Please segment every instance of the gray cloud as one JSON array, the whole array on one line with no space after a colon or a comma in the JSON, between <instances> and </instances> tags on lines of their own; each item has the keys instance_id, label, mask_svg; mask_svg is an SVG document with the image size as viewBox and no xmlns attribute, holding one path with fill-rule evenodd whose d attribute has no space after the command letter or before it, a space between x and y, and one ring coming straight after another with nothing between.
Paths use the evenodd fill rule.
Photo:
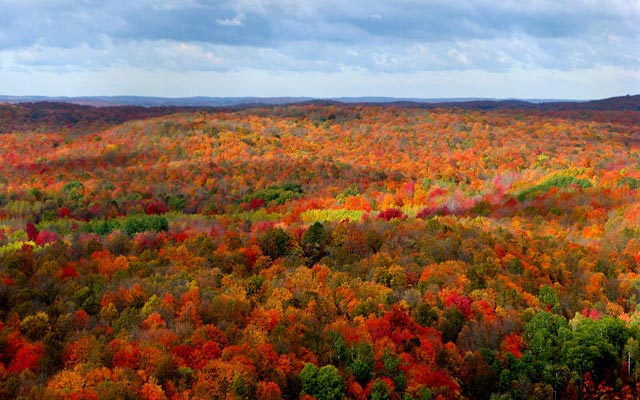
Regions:
<instances>
[{"instance_id":1,"label":"gray cloud","mask_svg":"<svg viewBox=\"0 0 640 400\"><path fill-rule=\"evenodd\" d=\"M133 0L124 2L115 0L74 2L62 1L5 1L0 1L1 30L12 34L5 36L3 46L29 45L37 42L55 46L67 46L82 42L92 43L103 35L128 39L200 41L221 44L255 44L274 47L283 42L302 40L332 40L353 44L378 38L425 42L472 39L488 39L507 35L520 34L542 38L557 38L608 31L617 35L637 37L640 6L636 1L539 1L530 3L503 1L390 1L360 0L356 1L266 0L240 1L155 1Z\"/></svg>"},{"instance_id":2,"label":"gray cloud","mask_svg":"<svg viewBox=\"0 0 640 400\"><path fill-rule=\"evenodd\" d=\"M423 71L483 71L499 73L516 70L544 70L567 71L611 67L637 74L640 67L640 2L636 0L543 0L528 2L513 0L428 0L321 0L88 0L71 2L64 0L0 0L0 71L44 71L48 72L103 71L116 68L161 71L231 72L244 70L265 71L269 73L302 72L336 73L348 71L377 74L411 74Z\"/></svg>"}]
</instances>

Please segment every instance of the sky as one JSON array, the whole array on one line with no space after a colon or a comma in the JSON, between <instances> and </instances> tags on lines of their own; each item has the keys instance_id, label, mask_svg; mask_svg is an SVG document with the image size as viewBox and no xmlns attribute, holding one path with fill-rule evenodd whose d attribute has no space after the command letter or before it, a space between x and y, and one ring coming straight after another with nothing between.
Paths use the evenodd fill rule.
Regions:
<instances>
[{"instance_id":1,"label":"sky","mask_svg":"<svg viewBox=\"0 0 640 400\"><path fill-rule=\"evenodd\" d=\"M640 0L210 0L0 0L0 95L86 96L91 95L128 95L174 97L206 96L223 97L251 96L264 97L289 96L332 97L377 96L435 98L481 97L486 98L519 98L594 99L640 93Z\"/></svg>"}]
</instances>

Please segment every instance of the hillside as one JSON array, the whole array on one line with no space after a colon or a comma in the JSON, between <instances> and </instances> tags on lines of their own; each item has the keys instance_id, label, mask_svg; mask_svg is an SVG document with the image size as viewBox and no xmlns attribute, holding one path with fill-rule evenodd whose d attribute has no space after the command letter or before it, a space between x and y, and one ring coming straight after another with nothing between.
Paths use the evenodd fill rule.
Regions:
<instances>
[{"instance_id":1,"label":"hillside","mask_svg":"<svg viewBox=\"0 0 640 400\"><path fill-rule=\"evenodd\" d=\"M640 396L637 374L640 370L640 274L640 167L639 95L591 103L523 104L515 102L424 104L348 104L325 102L218 109L95 107L44 103L0 106L0 305L0 398L261 398L375 399L606 398L615 394L628 400Z\"/></svg>"},{"instance_id":2,"label":"hillside","mask_svg":"<svg viewBox=\"0 0 640 400\"><path fill-rule=\"evenodd\" d=\"M148 108L137 106L125 106L97 107L77 104L49 102L42 102L11 104L0 104L0 134L23 131L28 131L70 133L85 133L94 132L132 120L137 120L175 113L179 111L183 112L196 109L184 107L160 107Z\"/></svg>"},{"instance_id":3,"label":"hillside","mask_svg":"<svg viewBox=\"0 0 640 400\"><path fill-rule=\"evenodd\" d=\"M581 110L640 111L640 95L616 97L598 100L582 101L543 99L509 99L505 100L480 98L405 98L383 97L350 97L328 98L321 99L308 97L196 97L174 98L134 96L97 96L75 97L11 96L0 96L0 103L14 104L35 103L63 103L99 107L129 106L146 107L185 107L212 108L235 107L276 106L295 104L331 102L338 104L375 105L407 106L429 108L455 108L488 110L495 109L513 108L544 110L548 111L557 110Z\"/></svg>"},{"instance_id":4,"label":"hillside","mask_svg":"<svg viewBox=\"0 0 640 400\"><path fill-rule=\"evenodd\" d=\"M345 109L366 105L380 107L435 109L492 110L522 110L527 112L560 113L566 118L593 118L595 114L583 115L582 111L608 111L616 115L601 113L597 117L600 121L624 118L632 118L629 122L638 121L637 114L619 115L627 111L640 111L640 95L635 95L583 102L533 102L517 100L479 100L469 99L459 100L453 99L447 100L441 99L427 100L423 99L365 98L346 98L321 100L305 98L195 98L175 99L122 96L111 97L56 98L65 102L52 102L55 98L37 97L16 97L0 96L0 133L26 131L80 133L91 133L132 120L144 119L181 112L191 112L238 111L260 107L276 109L284 105L301 106L341 106ZM5 104L1 103L3 99L10 102Z\"/></svg>"}]
</instances>

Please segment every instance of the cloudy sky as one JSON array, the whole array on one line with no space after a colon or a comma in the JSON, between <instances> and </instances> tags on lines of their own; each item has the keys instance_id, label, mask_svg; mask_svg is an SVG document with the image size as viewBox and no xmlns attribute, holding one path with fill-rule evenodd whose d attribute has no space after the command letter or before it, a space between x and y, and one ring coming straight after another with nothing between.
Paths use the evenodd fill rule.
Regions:
<instances>
[{"instance_id":1,"label":"cloudy sky","mask_svg":"<svg viewBox=\"0 0 640 400\"><path fill-rule=\"evenodd\" d=\"M330 97L351 96L545 98L588 99L640 93L640 0L209 0L0 0L0 95L144 95L169 97L204 96L301 96Z\"/></svg>"}]
</instances>

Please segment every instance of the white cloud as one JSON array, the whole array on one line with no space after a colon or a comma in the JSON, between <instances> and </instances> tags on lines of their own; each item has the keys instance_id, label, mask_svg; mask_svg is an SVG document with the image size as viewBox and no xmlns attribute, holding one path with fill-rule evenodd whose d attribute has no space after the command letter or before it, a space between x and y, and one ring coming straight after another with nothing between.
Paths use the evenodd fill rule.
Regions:
<instances>
[{"instance_id":1,"label":"white cloud","mask_svg":"<svg viewBox=\"0 0 640 400\"><path fill-rule=\"evenodd\" d=\"M243 18L245 18L241 15L238 15L233 18L220 19L216 19L216 22L220 25L225 26L229 26L233 27L242 26L243 24Z\"/></svg>"},{"instance_id":2,"label":"white cloud","mask_svg":"<svg viewBox=\"0 0 640 400\"><path fill-rule=\"evenodd\" d=\"M393 1L231 0L208 2L193 0L110 0L74 2L59 0L0 0L0 89L9 87L6 76L29 76L47 87L41 76L65 83L70 75L101 77L110 83L117 71L129 71L143 82L149 77L180 77L189 81L194 77L241 77L252 81L251 90L270 92L272 80L279 83L272 88L295 91L302 87L311 94L336 86L347 96L352 91L377 90L391 82L382 94L402 87L404 97L414 88L450 86L454 97L461 80L476 92L464 94L471 96L490 96L506 81L537 93L540 86L554 91L570 81L576 95L610 92L609 87L632 93L639 92L637 79L640 63L640 5L637 0L541 0L532 2L480 0L397 0ZM209 95L222 86L235 93L243 92L244 81L232 80L213 87L193 85ZM136 90L146 93L154 89L124 78L119 72L117 82L127 82ZM59 91L77 87L71 81ZM485 81L469 85L468 79L481 79ZM297 84L293 87L282 77L289 77ZM529 74L534 85L529 85L524 74ZM542 77L556 84L547 85ZM114 85L100 86L106 91ZM362 85L351 84L347 77ZM442 81L431 81L437 75ZM405 79L416 79L413 85ZM267 80L259 83L257 76Z\"/></svg>"},{"instance_id":3,"label":"white cloud","mask_svg":"<svg viewBox=\"0 0 640 400\"><path fill-rule=\"evenodd\" d=\"M193 71L210 71L219 72L252 69L276 72L292 71L337 72L347 70L368 71L372 73L406 73L454 70L484 70L490 72L503 72L516 69L580 70L603 66L617 66L623 69L637 70L640 63L640 52L625 51L639 46L623 38L613 43L606 37L587 45L579 39L538 39L524 35L502 38L459 40L430 43L376 40L368 43L350 45L338 42L308 41L290 42L275 46L230 45L191 41L161 40L114 40L106 36L92 46L84 42L74 47L53 47L40 44L14 49L0 50L0 61L4 69L30 69L37 71L101 70L115 67L188 72Z\"/></svg>"}]
</instances>

